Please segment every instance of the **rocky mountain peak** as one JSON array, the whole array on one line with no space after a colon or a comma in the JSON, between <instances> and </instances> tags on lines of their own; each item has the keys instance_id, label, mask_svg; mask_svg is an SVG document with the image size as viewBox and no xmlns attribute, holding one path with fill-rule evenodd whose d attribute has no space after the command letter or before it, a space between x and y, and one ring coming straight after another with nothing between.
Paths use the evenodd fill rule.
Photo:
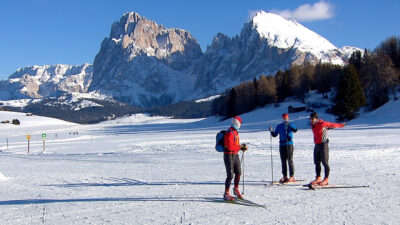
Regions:
<instances>
[{"instance_id":1,"label":"rocky mountain peak","mask_svg":"<svg viewBox=\"0 0 400 225\"><path fill-rule=\"evenodd\" d=\"M158 25L155 21L149 20L135 12L130 12L124 14L120 20L112 25L109 39L122 46L122 48L129 52L132 58L143 53L149 56L154 56L160 59L168 57L175 53L197 56L202 53L200 47L195 39L191 35L189 32L181 29L172 28L168 29L161 25ZM186 53L190 51L190 55Z\"/></svg>"},{"instance_id":2,"label":"rocky mountain peak","mask_svg":"<svg viewBox=\"0 0 400 225\"><path fill-rule=\"evenodd\" d=\"M193 78L190 73L194 64L203 54L199 44L188 31L174 28L167 28L143 17L134 12L130 12L123 15L121 19L113 24L110 33L110 37L104 39L99 52L96 56L93 64L94 70L93 80L90 90L100 90L123 102L127 102L139 106L149 106L165 104L181 100L187 95L193 85Z\"/></svg>"}]
</instances>

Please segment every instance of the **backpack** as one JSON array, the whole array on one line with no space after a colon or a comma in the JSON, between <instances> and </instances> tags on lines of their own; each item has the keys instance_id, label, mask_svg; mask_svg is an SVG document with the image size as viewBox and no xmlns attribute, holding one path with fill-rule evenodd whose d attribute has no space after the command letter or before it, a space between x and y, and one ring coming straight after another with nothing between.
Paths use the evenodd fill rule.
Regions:
<instances>
[{"instance_id":1,"label":"backpack","mask_svg":"<svg viewBox=\"0 0 400 225\"><path fill-rule=\"evenodd\" d=\"M226 132L226 130L221 130L221 131L217 133L216 138L216 144L215 148L217 152L224 152L225 147L224 144L224 136Z\"/></svg>"},{"instance_id":2,"label":"backpack","mask_svg":"<svg viewBox=\"0 0 400 225\"><path fill-rule=\"evenodd\" d=\"M229 130L221 130L221 131L217 133L216 138L216 144L215 148L217 152L224 152L225 148L224 143L224 135L228 132L232 132L232 131L228 129ZM235 142L237 139L236 134L235 136L234 134Z\"/></svg>"}]
</instances>

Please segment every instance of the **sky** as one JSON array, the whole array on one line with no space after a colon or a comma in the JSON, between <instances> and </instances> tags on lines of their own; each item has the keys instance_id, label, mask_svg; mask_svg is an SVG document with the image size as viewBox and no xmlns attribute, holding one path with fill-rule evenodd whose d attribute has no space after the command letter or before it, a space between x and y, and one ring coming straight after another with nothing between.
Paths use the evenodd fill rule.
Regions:
<instances>
[{"instance_id":1,"label":"sky","mask_svg":"<svg viewBox=\"0 0 400 225\"><path fill-rule=\"evenodd\" d=\"M232 37L239 34L244 25L259 10L277 13L288 18L293 18L305 26L321 35L338 47L351 46L373 50L383 41L391 36L400 36L400 0L301 0L203 0L199 1L177 0L162 1L148 0L37 0L0 0L0 79L5 79L19 68L27 66L63 64L78 65L85 63L93 63L94 59L100 48L102 40L109 36L112 23L119 20L124 13L133 11L168 28L179 28L187 30L196 38L204 51L212 42L213 37L220 32Z\"/></svg>"}]
</instances>

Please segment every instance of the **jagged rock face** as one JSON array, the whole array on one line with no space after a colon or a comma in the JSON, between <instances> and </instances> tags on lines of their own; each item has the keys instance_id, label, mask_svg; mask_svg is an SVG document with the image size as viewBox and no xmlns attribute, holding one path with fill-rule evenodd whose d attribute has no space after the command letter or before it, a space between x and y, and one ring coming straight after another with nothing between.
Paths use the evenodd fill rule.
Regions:
<instances>
[{"instance_id":1,"label":"jagged rock face","mask_svg":"<svg viewBox=\"0 0 400 225\"><path fill-rule=\"evenodd\" d=\"M356 48L347 47L340 49L337 48L328 41L322 37L294 21L284 19L278 15L261 12L245 25L240 35L230 38L220 33L213 39L212 45L208 47L203 59L194 67L193 75L197 78L193 98L197 96L205 96L220 93L228 88L239 84L244 81L248 81L261 75L269 75L274 74L279 70L287 70L292 64L302 65L308 63L315 64L321 61L344 65L352 51L359 50ZM287 31L281 32L286 29Z\"/></svg>"},{"instance_id":2,"label":"jagged rock face","mask_svg":"<svg viewBox=\"0 0 400 225\"><path fill-rule=\"evenodd\" d=\"M113 24L109 38L103 40L100 51L97 55L94 61L94 72L93 83L89 90L101 90L101 92L110 94L116 99L121 101L130 103L137 106L147 107L166 104L183 99L186 94L193 88L193 78L190 73L194 64L202 55L201 48L195 39L186 31L178 29L168 29L142 17L136 13L126 13L119 22Z\"/></svg>"},{"instance_id":3,"label":"jagged rock face","mask_svg":"<svg viewBox=\"0 0 400 225\"><path fill-rule=\"evenodd\" d=\"M86 64L79 66L64 65L58 64L60 65L48 66L31 66L18 69L15 73L10 76L8 80L1 81L0 86L0 97L2 100L26 98L34 98L51 97L56 95L61 92L76 92L83 93L87 92L92 79L93 69L92 65Z\"/></svg>"},{"instance_id":4,"label":"jagged rock face","mask_svg":"<svg viewBox=\"0 0 400 225\"><path fill-rule=\"evenodd\" d=\"M248 81L261 75L269 75L274 73L279 70L283 70L287 68L296 60L300 60L301 57L306 58L306 54L301 52L296 57L296 49L282 49L270 45L260 37L259 33L252 29L251 24L246 24L240 35L233 38L230 38L222 34L218 34L214 39L212 45L208 47L204 57L198 66L194 67L197 79L195 86L196 90L195 94L205 93L209 95L220 93L227 89L244 81Z\"/></svg>"}]
</instances>

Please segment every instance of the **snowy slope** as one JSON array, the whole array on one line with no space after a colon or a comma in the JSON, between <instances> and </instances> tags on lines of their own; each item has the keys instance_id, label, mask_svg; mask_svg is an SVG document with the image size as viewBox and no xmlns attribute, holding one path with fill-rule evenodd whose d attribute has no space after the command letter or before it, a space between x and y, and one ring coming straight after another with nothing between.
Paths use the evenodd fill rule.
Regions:
<instances>
[{"instance_id":1,"label":"snowy slope","mask_svg":"<svg viewBox=\"0 0 400 225\"><path fill-rule=\"evenodd\" d=\"M369 185L369 188L355 189L337 189L310 191L300 186L278 186L266 188L271 179L271 146L273 158L274 180L281 177L277 138L272 139L272 146L266 128L280 123L280 115L287 110L288 104L300 104L294 102L275 107L271 105L242 116L244 122L240 134L240 140L249 144L249 151L245 153L244 174L245 182L244 197L266 207L229 204L220 202L224 187L225 171L221 154L214 151L216 132L229 126L230 121L219 122L217 118L190 120L177 120L160 117L150 117L140 114L94 125L78 125L41 117L27 117L20 113L0 112L0 120L16 118L21 119L21 126L0 124L2 139L0 143L0 207L0 224L302 224L397 224L400 219L399 165L400 155L400 116L398 110L398 102L390 102L379 111L363 115L344 128L329 131L330 143L331 184ZM309 113L302 112L290 115L291 119L300 129L294 136L295 148L294 159L297 178L308 181L314 178L312 133L307 126ZM41 134L44 130L47 134L46 153L42 154ZM32 133L31 154L27 155L26 136L28 132ZM332 117L318 111L321 118L332 121ZM370 121L375 126L369 126L365 121ZM7 150L5 138L10 142ZM242 182L240 188L243 192Z\"/></svg>"}]
</instances>

